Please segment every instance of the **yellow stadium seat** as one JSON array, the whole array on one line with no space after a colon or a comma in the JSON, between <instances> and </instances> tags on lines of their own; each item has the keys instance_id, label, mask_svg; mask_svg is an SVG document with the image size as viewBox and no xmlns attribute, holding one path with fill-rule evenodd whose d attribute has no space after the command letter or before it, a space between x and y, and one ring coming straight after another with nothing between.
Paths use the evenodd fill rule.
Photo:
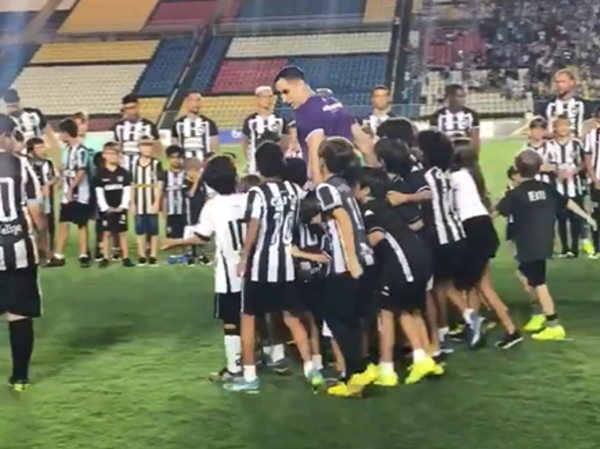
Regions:
<instances>
[{"instance_id":1,"label":"yellow stadium seat","mask_svg":"<svg viewBox=\"0 0 600 449\"><path fill-rule=\"evenodd\" d=\"M363 21L365 23L390 22L394 19L396 10L396 0L367 0Z\"/></svg>"},{"instance_id":2,"label":"yellow stadium seat","mask_svg":"<svg viewBox=\"0 0 600 449\"><path fill-rule=\"evenodd\" d=\"M157 123L163 111L166 102L166 98L139 98L139 104L140 116L145 118L153 122L153 123Z\"/></svg>"},{"instance_id":3,"label":"yellow stadium seat","mask_svg":"<svg viewBox=\"0 0 600 449\"><path fill-rule=\"evenodd\" d=\"M413 14L417 14L421 12L423 8L423 0L414 0L413 5L412 12Z\"/></svg>"},{"instance_id":4,"label":"yellow stadium seat","mask_svg":"<svg viewBox=\"0 0 600 449\"><path fill-rule=\"evenodd\" d=\"M158 0L81 0L75 7L62 26L57 32L62 33L112 32L139 31L143 28L150 15L158 2Z\"/></svg>"},{"instance_id":5,"label":"yellow stadium seat","mask_svg":"<svg viewBox=\"0 0 600 449\"><path fill-rule=\"evenodd\" d=\"M160 41L156 40L148 40L144 41L91 42L69 43L53 43L42 45L29 64L60 63L122 62L147 61L152 57Z\"/></svg>"},{"instance_id":6,"label":"yellow stadium seat","mask_svg":"<svg viewBox=\"0 0 600 449\"><path fill-rule=\"evenodd\" d=\"M215 121L219 129L241 129L244 119L255 110L256 104L256 98L253 96L219 96L215 97L203 97L201 105L201 113ZM184 100L179 116L186 114L185 101Z\"/></svg>"}]
</instances>

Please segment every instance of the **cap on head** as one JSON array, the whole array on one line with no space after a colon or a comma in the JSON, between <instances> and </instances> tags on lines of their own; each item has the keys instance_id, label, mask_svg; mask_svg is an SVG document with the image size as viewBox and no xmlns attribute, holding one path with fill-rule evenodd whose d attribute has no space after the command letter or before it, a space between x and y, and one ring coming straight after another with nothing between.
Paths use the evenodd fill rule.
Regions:
<instances>
[{"instance_id":1,"label":"cap on head","mask_svg":"<svg viewBox=\"0 0 600 449\"><path fill-rule=\"evenodd\" d=\"M7 104L17 104L20 102L20 98L18 93L17 90L13 89L8 89L5 93L3 97L4 102Z\"/></svg>"}]
</instances>

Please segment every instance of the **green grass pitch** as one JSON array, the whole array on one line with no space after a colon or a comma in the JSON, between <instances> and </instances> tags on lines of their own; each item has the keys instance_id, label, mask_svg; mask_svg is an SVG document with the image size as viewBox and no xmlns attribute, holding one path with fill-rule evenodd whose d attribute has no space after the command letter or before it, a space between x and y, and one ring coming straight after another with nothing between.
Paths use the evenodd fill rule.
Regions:
<instances>
[{"instance_id":1,"label":"green grass pitch","mask_svg":"<svg viewBox=\"0 0 600 449\"><path fill-rule=\"evenodd\" d=\"M600 280L597 260L552 261L549 266L549 283L571 340L557 343L535 343L529 340L513 351L501 352L490 345L475 354L461 348L450 360L445 380L395 388L359 402L314 396L298 374L291 378L265 376L259 396L230 395L208 381L207 374L222 365L222 338L219 324L212 319L212 268L167 266L126 270L119 267L82 270L72 261L66 268L41 271L46 314L37 324L37 341L32 370L34 388L22 395L0 389L0 449L188 449L317 449L388 449L405 448L444 449L593 449L600 438L598 419L600 408L600 367L598 325L600 318ZM514 265L505 247L494 263L495 285L520 325L527 319L527 300L514 276ZM499 198L505 186L505 172L520 143L508 141L485 144L482 160L490 190ZM0 375L9 371L7 328L0 327L5 353L0 359Z\"/></svg>"}]
</instances>

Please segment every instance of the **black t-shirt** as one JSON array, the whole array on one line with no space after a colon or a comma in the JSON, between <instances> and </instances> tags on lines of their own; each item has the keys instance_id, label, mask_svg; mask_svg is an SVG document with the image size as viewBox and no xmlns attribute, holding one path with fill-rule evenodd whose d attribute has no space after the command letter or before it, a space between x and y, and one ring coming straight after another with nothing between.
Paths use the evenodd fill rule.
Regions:
<instances>
[{"instance_id":1,"label":"black t-shirt","mask_svg":"<svg viewBox=\"0 0 600 449\"><path fill-rule=\"evenodd\" d=\"M556 213L562 210L567 206L568 199L559 193L555 187L538 180L527 180L522 182L513 189L507 192L497 206L498 213L506 217L512 217L514 241L517 249L517 261L522 262L529 262L551 258L553 253L555 218Z\"/></svg>"},{"instance_id":2,"label":"black t-shirt","mask_svg":"<svg viewBox=\"0 0 600 449\"><path fill-rule=\"evenodd\" d=\"M412 231L395 210L391 208L387 202L379 200L372 200L362 205L365 226L367 233L383 232L385 236L374 248L376 262L380 268L380 272L385 283L401 284L428 280L432 273L432 265L430 254L422 240Z\"/></svg>"},{"instance_id":3,"label":"black t-shirt","mask_svg":"<svg viewBox=\"0 0 600 449\"><path fill-rule=\"evenodd\" d=\"M119 208L122 204L124 188L131 185L132 181L130 173L122 167L118 166L115 170L110 170L105 167L102 167L97 170L94 181L94 186L103 190L99 193L103 194L103 198L107 206L113 208ZM102 200L99 196L97 199L99 206Z\"/></svg>"},{"instance_id":4,"label":"black t-shirt","mask_svg":"<svg viewBox=\"0 0 600 449\"><path fill-rule=\"evenodd\" d=\"M396 176L391 179L391 186L389 190L412 195L429 189L429 186L423 175L422 171L415 167L416 169L404 176ZM423 219L421 203L413 202L409 202L393 207L395 209L406 223L411 224L419 220Z\"/></svg>"},{"instance_id":5,"label":"black t-shirt","mask_svg":"<svg viewBox=\"0 0 600 449\"><path fill-rule=\"evenodd\" d=\"M184 182L184 193L186 213L186 220L188 225L194 225L198 223L201 211L206 201L207 197L206 187L203 182L199 182L197 188L193 192L194 183L187 178Z\"/></svg>"}]
</instances>

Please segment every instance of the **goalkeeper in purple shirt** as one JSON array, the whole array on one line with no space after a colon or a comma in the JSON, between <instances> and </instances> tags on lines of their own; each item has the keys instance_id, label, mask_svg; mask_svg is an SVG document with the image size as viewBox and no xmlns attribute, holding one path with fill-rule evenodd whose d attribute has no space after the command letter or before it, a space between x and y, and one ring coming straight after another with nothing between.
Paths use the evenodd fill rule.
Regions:
<instances>
[{"instance_id":1,"label":"goalkeeper in purple shirt","mask_svg":"<svg viewBox=\"0 0 600 449\"><path fill-rule=\"evenodd\" d=\"M327 137L343 137L354 142L364 156L365 160L368 164L378 164L373 149L373 141L361 128L354 118L349 114L341 103L334 96L325 96L315 93L306 82L302 70L295 66L289 66L282 69L275 77L275 88L284 103L288 103L294 110L298 139L309 168L309 173L314 184L321 183L318 150L322 141Z\"/></svg>"}]
</instances>

